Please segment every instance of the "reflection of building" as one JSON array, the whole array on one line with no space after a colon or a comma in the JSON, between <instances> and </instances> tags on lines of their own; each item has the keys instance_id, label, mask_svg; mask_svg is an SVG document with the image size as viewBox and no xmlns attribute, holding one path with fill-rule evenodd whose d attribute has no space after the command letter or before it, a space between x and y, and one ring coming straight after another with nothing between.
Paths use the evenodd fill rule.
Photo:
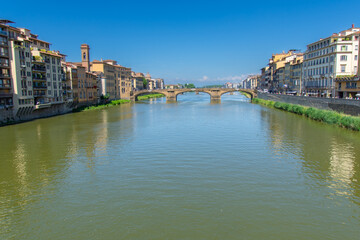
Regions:
<instances>
[{"instance_id":1,"label":"reflection of building","mask_svg":"<svg viewBox=\"0 0 360 240\"><path fill-rule=\"evenodd\" d=\"M272 142L273 155L283 155L284 159L288 159L288 153L295 154L295 158L301 165L302 174L309 178L312 184L316 184L333 189L333 194L340 195L348 195L350 200L357 199L355 204L360 204L360 188L357 183L360 181L360 165L355 162L360 157L360 149L356 147L360 143L360 138L355 135L350 135L346 132L321 128L317 124L310 121L304 121L299 117L284 118L284 115L280 115L273 112L264 111L260 114L266 125L266 129L270 129L269 142Z\"/></svg>"},{"instance_id":2,"label":"reflection of building","mask_svg":"<svg viewBox=\"0 0 360 240\"><path fill-rule=\"evenodd\" d=\"M347 195L351 194L350 186L351 186L353 178L355 171L354 166L355 168L355 161L356 159L353 151L354 147L348 144L339 144L335 139L331 145L330 167L329 170L330 175L332 178L332 184L329 186L336 191L337 194L342 195Z\"/></svg>"},{"instance_id":3,"label":"reflection of building","mask_svg":"<svg viewBox=\"0 0 360 240\"><path fill-rule=\"evenodd\" d=\"M326 96L330 97L335 95L335 79L340 78L352 77L357 73L358 63L359 36L360 32L360 28L356 28L353 26L349 29L332 35L328 37L307 45L307 50L304 56L303 72L305 87L307 93L319 96ZM343 86L344 84L337 84L337 94L340 98L347 97L347 91L344 91ZM338 80L339 83L342 81Z\"/></svg>"}]
</instances>

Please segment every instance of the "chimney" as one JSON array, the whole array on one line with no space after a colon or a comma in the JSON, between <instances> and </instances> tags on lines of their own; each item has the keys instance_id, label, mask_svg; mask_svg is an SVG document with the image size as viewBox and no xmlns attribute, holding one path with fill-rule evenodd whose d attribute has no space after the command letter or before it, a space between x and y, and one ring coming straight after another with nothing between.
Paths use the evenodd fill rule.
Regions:
<instances>
[{"instance_id":1,"label":"chimney","mask_svg":"<svg viewBox=\"0 0 360 240\"><path fill-rule=\"evenodd\" d=\"M352 24L352 28L354 28L354 24Z\"/></svg>"}]
</instances>

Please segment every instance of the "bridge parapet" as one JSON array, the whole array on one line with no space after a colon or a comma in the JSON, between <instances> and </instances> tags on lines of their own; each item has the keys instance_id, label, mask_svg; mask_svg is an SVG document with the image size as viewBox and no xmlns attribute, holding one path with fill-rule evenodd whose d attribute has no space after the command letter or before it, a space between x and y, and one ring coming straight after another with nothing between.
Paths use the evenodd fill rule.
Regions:
<instances>
[{"instance_id":1,"label":"bridge parapet","mask_svg":"<svg viewBox=\"0 0 360 240\"><path fill-rule=\"evenodd\" d=\"M245 92L251 95L251 98L256 97L256 93L254 90L246 89L242 89L222 88L197 88L193 89L165 89L145 90L135 91L133 95L130 100L137 101L137 97L143 95L157 93L164 94L168 102L176 102L177 100L177 96L180 94L187 92L203 92L209 94L211 98L211 100L221 100L221 96L226 93L233 92L242 91L240 92Z\"/></svg>"}]
</instances>

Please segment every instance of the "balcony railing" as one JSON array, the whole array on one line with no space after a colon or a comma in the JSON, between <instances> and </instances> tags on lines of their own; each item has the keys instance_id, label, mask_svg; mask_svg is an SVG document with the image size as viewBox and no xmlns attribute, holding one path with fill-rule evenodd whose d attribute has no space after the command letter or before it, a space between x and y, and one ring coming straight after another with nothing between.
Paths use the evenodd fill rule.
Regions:
<instances>
[{"instance_id":1,"label":"balcony railing","mask_svg":"<svg viewBox=\"0 0 360 240\"><path fill-rule=\"evenodd\" d=\"M10 75L8 74L0 74L1 79L2 78L7 77L5 78L10 78Z\"/></svg>"},{"instance_id":2,"label":"balcony railing","mask_svg":"<svg viewBox=\"0 0 360 240\"><path fill-rule=\"evenodd\" d=\"M11 88L11 85L9 84L0 84L0 88Z\"/></svg>"},{"instance_id":3,"label":"balcony railing","mask_svg":"<svg viewBox=\"0 0 360 240\"><path fill-rule=\"evenodd\" d=\"M39 80L46 81L46 76L42 74L33 74L32 76L33 80Z\"/></svg>"},{"instance_id":4,"label":"balcony railing","mask_svg":"<svg viewBox=\"0 0 360 240\"><path fill-rule=\"evenodd\" d=\"M47 84L40 84L34 83L33 86L33 88L37 88L46 89L47 88Z\"/></svg>"},{"instance_id":5,"label":"balcony railing","mask_svg":"<svg viewBox=\"0 0 360 240\"><path fill-rule=\"evenodd\" d=\"M0 52L0 56L8 57L8 52Z\"/></svg>"},{"instance_id":6,"label":"balcony railing","mask_svg":"<svg viewBox=\"0 0 360 240\"><path fill-rule=\"evenodd\" d=\"M34 65L32 68L32 70L37 71L47 72L46 71L46 67L42 65Z\"/></svg>"},{"instance_id":7,"label":"balcony railing","mask_svg":"<svg viewBox=\"0 0 360 240\"><path fill-rule=\"evenodd\" d=\"M34 92L34 97L37 97L46 96L46 95L45 91L44 93L38 92Z\"/></svg>"},{"instance_id":8,"label":"balcony railing","mask_svg":"<svg viewBox=\"0 0 360 240\"><path fill-rule=\"evenodd\" d=\"M5 31L0 30L0 34L3 35L8 36L8 33Z\"/></svg>"}]
</instances>

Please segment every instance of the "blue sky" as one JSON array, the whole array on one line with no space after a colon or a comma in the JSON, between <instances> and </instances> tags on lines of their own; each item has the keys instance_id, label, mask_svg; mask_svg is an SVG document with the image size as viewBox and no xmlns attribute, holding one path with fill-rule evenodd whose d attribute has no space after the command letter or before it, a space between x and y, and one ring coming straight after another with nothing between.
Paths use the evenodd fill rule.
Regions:
<instances>
[{"instance_id":1,"label":"blue sky","mask_svg":"<svg viewBox=\"0 0 360 240\"><path fill-rule=\"evenodd\" d=\"M199 86L213 83L237 82L248 74L259 73L273 53L295 49L305 50L307 44L345 29L350 28L352 23L360 28L360 1L311 1L307 0L299 1L213 1L98 1L98 3L90 1L19 1L3 1L0 17L17 22L12 26L29 28L42 39L52 43L52 49L59 50L68 56L68 61L80 61L80 44L87 43L91 46L91 59L115 59L122 65L130 67L137 72L149 72L154 77L164 78L167 83L179 83L192 82Z\"/></svg>"}]
</instances>

